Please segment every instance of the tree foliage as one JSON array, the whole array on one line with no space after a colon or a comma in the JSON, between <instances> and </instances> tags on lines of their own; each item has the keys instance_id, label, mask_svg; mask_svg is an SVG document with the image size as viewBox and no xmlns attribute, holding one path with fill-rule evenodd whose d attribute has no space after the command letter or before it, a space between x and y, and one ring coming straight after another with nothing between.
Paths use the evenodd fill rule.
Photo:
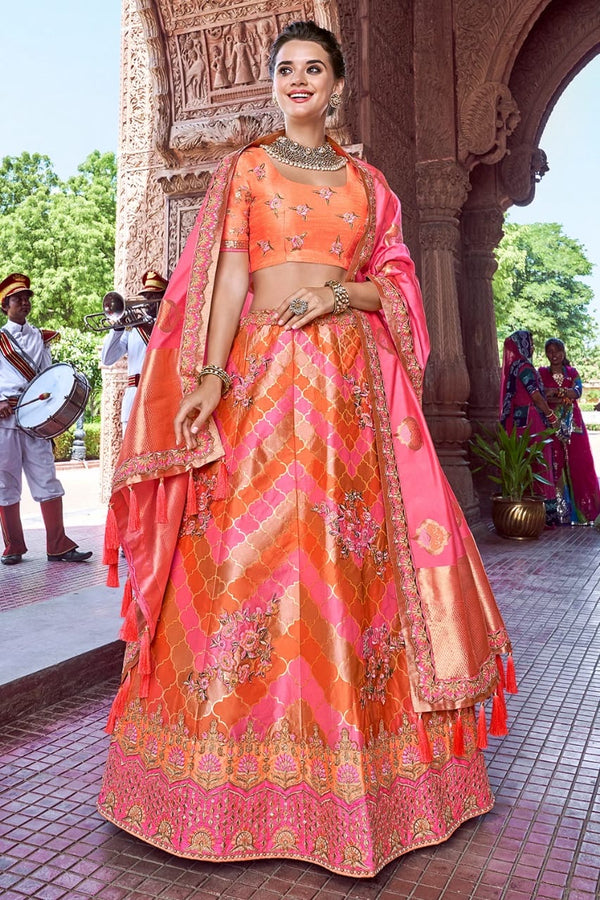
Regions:
<instances>
[{"instance_id":1,"label":"tree foliage","mask_svg":"<svg viewBox=\"0 0 600 900\"><path fill-rule=\"evenodd\" d=\"M48 157L24 152L20 157L5 157L0 166L5 182L0 190L0 243L2 255L0 278L14 271L29 274L34 292L31 321L39 326L60 328L65 325L78 329L83 328L83 315L101 310L101 298L114 284L114 269L117 167L114 154L95 151L78 167L78 174L63 182L57 176Z\"/></svg>"},{"instance_id":2,"label":"tree foliage","mask_svg":"<svg viewBox=\"0 0 600 900\"><path fill-rule=\"evenodd\" d=\"M592 273L592 266L581 243L563 233L561 225L556 223L539 223L524 225L507 222L504 226L504 236L496 252L498 266L493 282L496 316L500 344L515 330L525 328L533 332L539 363L545 340L551 337L559 337L566 345L569 356L581 372L597 351L593 345L596 325L588 310L593 297L593 289L579 279Z\"/></svg>"},{"instance_id":3,"label":"tree foliage","mask_svg":"<svg viewBox=\"0 0 600 900\"><path fill-rule=\"evenodd\" d=\"M35 153L31 154L25 152L19 157L4 157L0 165L0 217L14 211L26 198L39 191L49 193L59 187L60 183L49 157Z\"/></svg>"}]
</instances>

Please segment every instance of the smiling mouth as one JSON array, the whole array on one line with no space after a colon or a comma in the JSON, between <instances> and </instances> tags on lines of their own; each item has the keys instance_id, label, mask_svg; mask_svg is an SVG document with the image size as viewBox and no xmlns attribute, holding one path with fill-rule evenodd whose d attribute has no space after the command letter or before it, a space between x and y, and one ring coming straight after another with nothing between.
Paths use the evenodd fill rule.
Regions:
<instances>
[{"instance_id":1,"label":"smiling mouth","mask_svg":"<svg viewBox=\"0 0 600 900\"><path fill-rule=\"evenodd\" d=\"M307 100L311 98L312 94L308 92L293 92L288 95L290 99L295 100Z\"/></svg>"}]
</instances>

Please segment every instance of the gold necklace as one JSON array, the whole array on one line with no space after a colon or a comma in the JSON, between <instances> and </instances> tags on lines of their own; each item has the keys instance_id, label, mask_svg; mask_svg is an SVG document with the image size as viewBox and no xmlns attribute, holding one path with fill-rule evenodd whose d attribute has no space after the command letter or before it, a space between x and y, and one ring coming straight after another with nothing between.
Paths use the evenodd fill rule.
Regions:
<instances>
[{"instance_id":1,"label":"gold necklace","mask_svg":"<svg viewBox=\"0 0 600 900\"><path fill-rule=\"evenodd\" d=\"M306 147L290 139L286 136L280 136L273 142L264 146L265 151L274 159L284 164L305 169L324 171L336 171L346 166L346 159L336 153L333 147L327 142L317 147Z\"/></svg>"}]
</instances>

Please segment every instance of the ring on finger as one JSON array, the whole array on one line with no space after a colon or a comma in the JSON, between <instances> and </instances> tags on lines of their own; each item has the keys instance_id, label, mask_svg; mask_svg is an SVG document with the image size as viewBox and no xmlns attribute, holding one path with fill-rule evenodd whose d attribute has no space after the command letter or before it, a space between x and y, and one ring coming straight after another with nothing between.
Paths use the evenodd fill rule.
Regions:
<instances>
[{"instance_id":1,"label":"ring on finger","mask_svg":"<svg viewBox=\"0 0 600 900\"><path fill-rule=\"evenodd\" d=\"M298 298L294 298L290 303L288 309L296 316L300 316L305 314L308 310L308 301Z\"/></svg>"}]
</instances>

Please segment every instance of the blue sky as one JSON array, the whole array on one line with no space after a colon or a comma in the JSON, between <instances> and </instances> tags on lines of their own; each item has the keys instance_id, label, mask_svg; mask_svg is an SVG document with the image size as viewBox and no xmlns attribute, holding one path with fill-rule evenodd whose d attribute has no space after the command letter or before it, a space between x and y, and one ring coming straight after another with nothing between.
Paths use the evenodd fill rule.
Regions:
<instances>
[{"instance_id":1,"label":"blue sky","mask_svg":"<svg viewBox=\"0 0 600 900\"><path fill-rule=\"evenodd\" d=\"M119 119L120 29L121 0L102 0L96 3L73 0L30 0L26 5L5 2L2 14L3 33L11 38L3 45L3 77L0 82L0 156L15 156L26 150L49 155L60 177L69 177L92 150L116 151ZM600 137L600 57L596 57L569 85L553 111L540 144L547 153L550 169L538 186L535 201L528 207L512 207L509 218L515 222L554 221L562 223L566 234L581 241L596 269L589 281L595 293L594 311L600 320L600 177L598 172Z\"/></svg>"}]
</instances>

